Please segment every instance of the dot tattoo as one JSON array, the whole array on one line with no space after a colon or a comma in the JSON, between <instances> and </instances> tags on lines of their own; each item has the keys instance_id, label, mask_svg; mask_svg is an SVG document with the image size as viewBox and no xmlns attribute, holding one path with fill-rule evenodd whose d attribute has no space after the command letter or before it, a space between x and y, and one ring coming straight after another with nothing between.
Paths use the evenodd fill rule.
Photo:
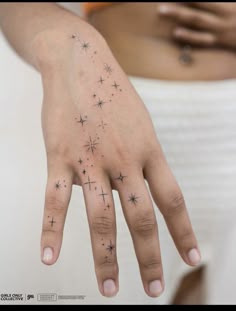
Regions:
<instances>
[{"instance_id":1,"label":"dot tattoo","mask_svg":"<svg viewBox=\"0 0 236 311\"><path fill-rule=\"evenodd\" d=\"M104 70L109 74L111 74L113 70L111 67L110 65L109 67L109 65L105 63L104 66Z\"/></svg>"},{"instance_id":2,"label":"dot tattoo","mask_svg":"<svg viewBox=\"0 0 236 311\"><path fill-rule=\"evenodd\" d=\"M87 151L91 151L93 154L95 149L96 151L96 145L100 144L96 142L98 140L96 139L92 139L90 135L89 140L90 141L87 141L86 145L83 146L87 148Z\"/></svg>"},{"instance_id":3,"label":"dot tattoo","mask_svg":"<svg viewBox=\"0 0 236 311\"><path fill-rule=\"evenodd\" d=\"M97 95L94 93L93 96L93 98L96 98Z\"/></svg>"},{"instance_id":4,"label":"dot tattoo","mask_svg":"<svg viewBox=\"0 0 236 311\"><path fill-rule=\"evenodd\" d=\"M138 202L138 197L134 194L131 193L129 197L129 200L128 201L132 203L134 205L136 205Z\"/></svg>"},{"instance_id":5,"label":"dot tattoo","mask_svg":"<svg viewBox=\"0 0 236 311\"><path fill-rule=\"evenodd\" d=\"M85 175L86 174L86 170L85 169L81 172Z\"/></svg>"},{"instance_id":6,"label":"dot tattoo","mask_svg":"<svg viewBox=\"0 0 236 311\"><path fill-rule=\"evenodd\" d=\"M91 185L97 182L95 181L91 181L89 175L88 177L88 181L85 183L84 184L89 186L89 191L91 191Z\"/></svg>"},{"instance_id":7,"label":"dot tattoo","mask_svg":"<svg viewBox=\"0 0 236 311\"><path fill-rule=\"evenodd\" d=\"M49 220L49 222L51 225L52 228L55 222L56 223L53 218L53 216L50 222Z\"/></svg>"},{"instance_id":8,"label":"dot tattoo","mask_svg":"<svg viewBox=\"0 0 236 311\"><path fill-rule=\"evenodd\" d=\"M122 175L121 171L119 177L115 178L115 180L119 180L123 183L124 178L128 177L123 175Z\"/></svg>"},{"instance_id":9,"label":"dot tattoo","mask_svg":"<svg viewBox=\"0 0 236 311\"><path fill-rule=\"evenodd\" d=\"M104 80L105 81L101 76L100 79L99 78L98 83L103 84Z\"/></svg>"},{"instance_id":10,"label":"dot tattoo","mask_svg":"<svg viewBox=\"0 0 236 311\"><path fill-rule=\"evenodd\" d=\"M110 243L107 247L106 250L109 251L109 252L112 256L112 253L115 248L114 244L113 246L111 239L110 241Z\"/></svg>"},{"instance_id":11,"label":"dot tattoo","mask_svg":"<svg viewBox=\"0 0 236 311\"><path fill-rule=\"evenodd\" d=\"M104 204L106 204L105 197L106 196L109 194L103 192L103 188L101 186L101 194L100 192L99 196L102 196Z\"/></svg>"}]
</instances>

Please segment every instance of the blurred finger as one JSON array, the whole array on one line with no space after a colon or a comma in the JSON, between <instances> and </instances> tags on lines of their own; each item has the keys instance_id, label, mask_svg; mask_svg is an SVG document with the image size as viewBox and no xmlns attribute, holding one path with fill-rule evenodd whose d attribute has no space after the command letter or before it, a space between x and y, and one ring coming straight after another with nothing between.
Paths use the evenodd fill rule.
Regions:
<instances>
[{"instance_id":1,"label":"blurred finger","mask_svg":"<svg viewBox=\"0 0 236 311\"><path fill-rule=\"evenodd\" d=\"M222 28L222 23L221 19L217 16L208 12L204 12L193 8L186 7L186 6L170 4L167 4L160 6L159 11L160 14L172 18L176 21L181 24L186 25L200 29L204 29L209 30L216 31Z\"/></svg>"},{"instance_id":2,"label":"blurred finger","mask_svg":"<svg viewBox=\"0 0 236 311\"><path fill-rule=\"evenodd\" d=\"M196 238L194 233L192 227L184 201L183 195L180 189L163 156L158 155L152 157L145 169L145 177L147 180L153 197L156 203L164 217L171 235L180 254L185 262L190 265L195 265L199 263L200 259L200 253L197 244Z\"/></svg>"},{"instance_id":3,"label":"blurred finger","mask_svg":"<svg viewBox=\"0 0 236 311\"><path fill-rule=\"evenodd\" d=\"M192 30L185 28L179 27L174 30L173 35L178 41L195 45L198 45L206 47L214 46L216 43L216 36L215 34L197 31Z\"/></svg>"}]
</instances>

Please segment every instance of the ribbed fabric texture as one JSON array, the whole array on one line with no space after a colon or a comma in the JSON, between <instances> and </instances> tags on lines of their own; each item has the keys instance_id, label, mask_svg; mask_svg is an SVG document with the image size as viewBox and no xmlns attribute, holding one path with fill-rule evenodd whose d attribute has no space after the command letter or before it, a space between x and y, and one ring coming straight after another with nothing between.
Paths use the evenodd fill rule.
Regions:
<instances>
[{"instance_id":1,"label":"ribbed fabric texture","mask_svg":"<svg viewBox=\"0 0 236 311\"><path fill-rule=\"evenodd\" d=\"M236 285L235 278L231 276L236 274L236 252L232 247L232 241L236 241L235 229L236 225L236 80L209 82L169 82L129 77L132 83L143 100L151 115L155 128L168 162L182 189L196 234L202 251L203 262L207 267L206 285L207 291L206 299L207 303L236 303L234 289ZM165 225L158 212L159 228L163 249L166 282L170 291L172 280L176 287L177 270L185 273L185 266L172 262L176 256Z\"/></svg>"}]
</instances>

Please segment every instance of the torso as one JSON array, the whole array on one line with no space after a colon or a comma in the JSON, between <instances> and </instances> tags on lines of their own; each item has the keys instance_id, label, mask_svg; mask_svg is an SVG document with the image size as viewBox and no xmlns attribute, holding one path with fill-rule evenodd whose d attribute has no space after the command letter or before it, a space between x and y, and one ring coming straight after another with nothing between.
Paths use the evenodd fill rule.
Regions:
<instances>
[{"instance_id":1,"label":"torso","mask_svg":"<svg viewBox=\"0 0 236 311\"><path fill-rule=\"evenodd\" d=\"M174 41L171 35L174 27L174 23L159 15L157 12L158 3L135 3L127 2L113 5L95 12L91 14L89 22L96 27L105 38L113 53L123 69L129 75L158 79L173 80L219 80L236 78L236 51L217 48L204 48L190 47L191 62L185 65L180 62L179 58L183 50L183 46Z\"/></svg>"}]
</instances>

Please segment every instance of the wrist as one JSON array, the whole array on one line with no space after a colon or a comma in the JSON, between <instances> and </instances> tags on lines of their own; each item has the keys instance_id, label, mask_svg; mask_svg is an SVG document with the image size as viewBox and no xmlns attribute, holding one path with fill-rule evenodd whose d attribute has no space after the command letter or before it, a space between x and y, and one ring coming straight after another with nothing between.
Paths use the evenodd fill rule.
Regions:
<instances>
[{"instance_id":1,"label":"wrist","mask_svg":"<svg viewBox=\"0 0 236 311\"><path fill-rule=\"evenodd\" d=\"M105 40L102 36L95 28L83 21L79 22L66 27L60 28L47 29L37 34L33 40L31 46L32 54L34 59L33 61L34 65L44 79L49 75L57 75L70 62L75 58L79 64L79 59L76 50L74 42L73 35L76 34L82 38L86 38L86 41L93 42L93 46L95 46L104 51L108 48L107 44Z\"/></svg>"}]
</instances>

